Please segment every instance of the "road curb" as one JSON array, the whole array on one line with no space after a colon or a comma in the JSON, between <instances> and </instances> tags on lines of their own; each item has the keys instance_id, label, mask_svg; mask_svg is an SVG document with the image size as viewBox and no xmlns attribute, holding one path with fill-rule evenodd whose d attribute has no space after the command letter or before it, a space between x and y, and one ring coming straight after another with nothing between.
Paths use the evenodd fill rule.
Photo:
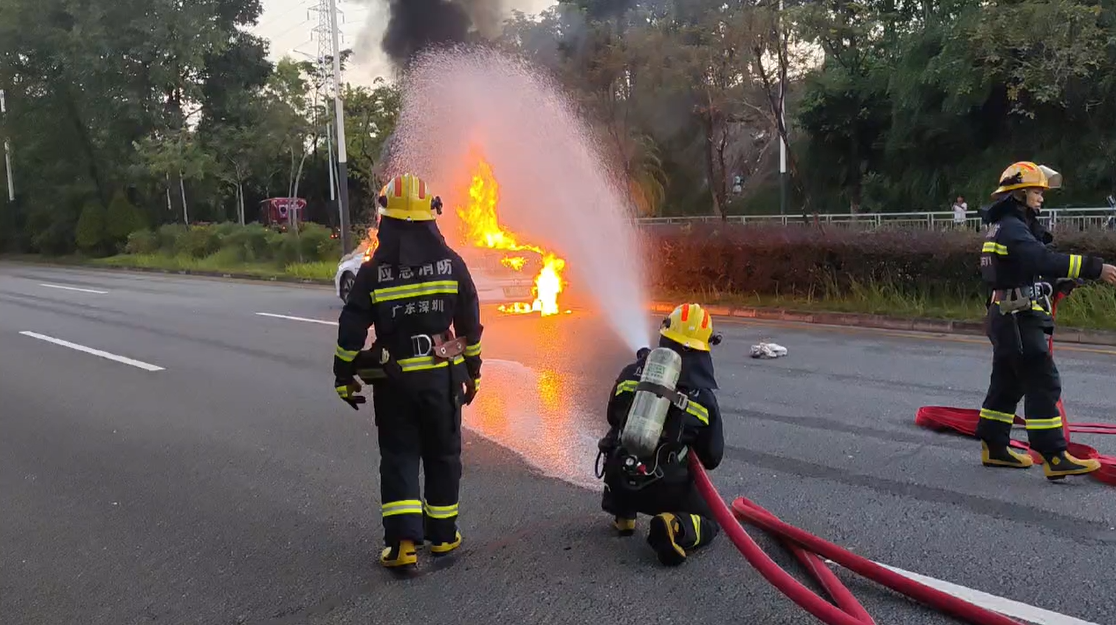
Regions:
<instances>
[{"instance_id":1,"label":"road curb","mask_svg":"<svg viewBox=\"0 0 1116 625\"><path fill-rule=\"evenodd\" d=\"M961 335L984 336L983 322L916 318L901 318L859 313L815 312L715 305L705 307L714 317L790 322L810 324ZM1116 346L1116 332L1099 331L1060 327L1055 331L1055 342L1063 343ZM653 302L650 307L654 313L669 313L677 304L661 302Z\"/></svg>"}]
</instances>

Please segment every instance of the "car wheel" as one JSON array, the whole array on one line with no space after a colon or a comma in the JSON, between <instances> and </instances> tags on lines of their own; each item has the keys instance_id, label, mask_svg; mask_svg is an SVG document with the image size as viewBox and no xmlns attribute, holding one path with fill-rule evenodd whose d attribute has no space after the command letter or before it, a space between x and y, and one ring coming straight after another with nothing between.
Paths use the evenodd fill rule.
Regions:
<instances>
[{"instance_id":1,"label":"car wheel","mask_svg":"<svg viewBox=\"0 0 1116 625\"><path fill-rule=\"evenodd\" d=\"M343 302L347 302L348 296L355 282L355 276L348 272L343 274L340 284L339 296Z\"/></svg>"}]
</instances>

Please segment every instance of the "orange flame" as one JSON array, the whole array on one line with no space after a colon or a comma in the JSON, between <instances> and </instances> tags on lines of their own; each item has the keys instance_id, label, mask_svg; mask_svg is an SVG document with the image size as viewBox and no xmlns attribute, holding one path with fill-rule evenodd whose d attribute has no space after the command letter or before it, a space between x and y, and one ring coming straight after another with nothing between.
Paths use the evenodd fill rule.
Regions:
<instances>
[{"instance_id":1,"label":"orange flame","mask_svg":"<svg viewBox=\"0 0 1116 625\"><path fill-rule=\"evenodd\" d=\"M563 288L561 273L565 266L565 261L554 254L533 245L519 243L514 235L506 231L500 226L496 210L499 200L499 188L491 168L484 160L480 158L468 191L469 199L467 207L456 209L465 230L465 240L478 247L516 252L528 251L540 255L543 266L535 280L534 303L515 303L509 306L501 305L498 309L503 312L521 314L540 312L543 317L559 313L557 299ZM524 257L510 255L501 260L503 265L520 272L527 262Z\"/></svg>"}]
</instances>

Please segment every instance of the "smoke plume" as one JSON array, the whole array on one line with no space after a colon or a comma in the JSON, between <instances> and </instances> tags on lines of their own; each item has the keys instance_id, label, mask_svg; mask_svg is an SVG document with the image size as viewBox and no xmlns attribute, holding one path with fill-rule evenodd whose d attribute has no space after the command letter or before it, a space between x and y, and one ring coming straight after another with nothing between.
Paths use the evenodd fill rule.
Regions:
<instances>
[{"instance_id":1,"label":"smoke plume","mask_svg":"<svg viewBox=\"0 0 1116 625\"><path fill-rule=\"evenodd\" d=\"M488 39L499 34L502 0L388 0L389 16L386 28L381 44L383 50L397 67L403 67L419 51L431 45L463 43L477 37Z\"/></svg>"}]
</instances>

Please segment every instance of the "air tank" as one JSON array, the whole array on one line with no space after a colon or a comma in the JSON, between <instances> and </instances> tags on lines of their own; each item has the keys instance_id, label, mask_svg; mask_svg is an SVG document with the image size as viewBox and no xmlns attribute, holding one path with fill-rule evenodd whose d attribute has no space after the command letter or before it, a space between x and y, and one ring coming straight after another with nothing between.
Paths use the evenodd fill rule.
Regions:
<instances>
[{"instance_id":1,"label":"air tank","mask_svg":"<svg viewBox=\"0 0 1116 625\"><path fill-rule=\"evenodd\" d=\"M667 415L672 404L671 400L648 390L637 390L635 394L621 436L621 445L631 453L642 458L649 457L657 448ZM660 347L651 351L644 362L641 381L674 390L681 372L682 364L681 356L671 349Z\"/></svg>"}]
</instances>

